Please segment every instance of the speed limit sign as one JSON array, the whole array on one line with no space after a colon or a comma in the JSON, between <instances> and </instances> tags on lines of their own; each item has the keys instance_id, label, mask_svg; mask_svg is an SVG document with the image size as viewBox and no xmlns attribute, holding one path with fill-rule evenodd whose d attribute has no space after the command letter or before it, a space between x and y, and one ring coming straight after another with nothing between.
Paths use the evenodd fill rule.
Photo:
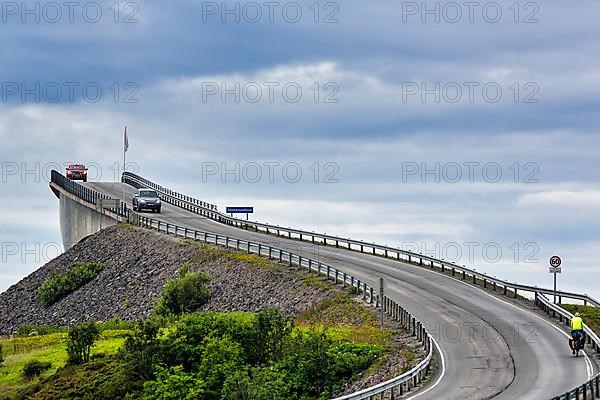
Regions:
<instances>
[{"instance_id":1,"label":"speed limit sign","mask_svg":"<svg viewBox=\"0 0 600 400\"><path fill-rule=\"evenodd\" d=\"M551 273L561 273L561 267L562 261L560 257L558 256L552 256L549 261L550 266L549 271Z\"/></svg>"}]
</instances>

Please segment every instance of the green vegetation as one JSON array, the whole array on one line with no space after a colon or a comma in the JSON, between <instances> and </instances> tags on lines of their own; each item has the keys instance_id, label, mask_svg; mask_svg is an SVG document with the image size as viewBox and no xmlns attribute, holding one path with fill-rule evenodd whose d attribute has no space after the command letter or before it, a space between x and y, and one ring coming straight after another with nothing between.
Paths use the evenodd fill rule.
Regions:
<instances>
[{"instance_id":1,"label":"green vegetation","mask_svg":"<svg viewBox=\"0 0 600 400\"><path fill-rule=\"evenodd\" d=\"M26 363L22 370L24 378L30 380L36 377L39 377L42 372L47 370L51 368L51 363L46 361L32 360Z\"/></svg>"},{"instance_id":2,"label":"green vegetation","mask_svg":"<svg viewBox=\"0 0 600 400\"><path fill-rule=\"evenodd\" d=\"M0 340L0 344L5 358L4 362L0 369L0 399L19 399L18 393L26 393L30 390L39 391L42 383L46 386L45 381L58 375L64 368L68 361L67 346L68 334L64 332L30 337L18 337ZM123 345L126 335L130 332L121 330L104 330L92 349L90 359L92 364L97 357L113 357ZM42 372L39 379L28 380L23 377L23 369L30 360L52 363L48 370ZM80 397L63 395L61 390L57 390L60 395L44 397L48 399L65 398L84 398ZM87 370L87 363L80 366L67 367L68 371L81 371L85 366ZM109 373L114 374L115 369L111 368ZM67 379L61 375L63 380ZM83 375L82 379L86 379Z\"/></svg>"},{"instance_id":3,"label":"green vegetation","mask_svg":"<svg viewBox=\"0 0 600 400\"><path fill-rule=\"evenodd\" d=\"M105 268L100 264L92 261L85 263L77 263L70 269L64 273L56 273L48 280L42 284L38 296L40 302L46 306L50 306L81 287L95 278Z\"/></svg>"},{"instance_id":4,"label":"green vegetation","mask_svg":"<svg viewBox=\"0 0 600 400\"><path fill-rule=\"evenodd\" d=\"M563 304L560 306L572 313L579 312L585 324L587 324L592 330L598 334L600 334L600 308L592 306L588 306L568 304Z\"/></svg>"},{"instance_id":5,"label":"green vegetation","mask_svg":"<svg viewBox=\"0 0 600 400\"><path fill-rule=\"evenodd\" d=\"M194 261L200 263L215 261L221 257L233 260L240 261L247 263L272 271L276 270L276 264L275 264L264 258L254 254L249 254L235 250L219 248L205 243L189 240L181 242L183 246L192 246L198 250L194 258Z\"/></svg>"},{"instance_id":6,"label":"green vegetation","mask_svg":"<svg viewBox=\"0 0 600 400\"><path fill-rule=\"evenodd\" d=\"M67 346L68 362L74 364L81 364L89 361L91 348L100 335L99 329L94 321L89 322L77 325L69 329Z\"/></svg>"},{"instance_id":7,"label":"green vegetation","mask_svg":"<svg viewBox=\"0 0 600 400\"><path fill-rule=\"evenodd\" d=\"M164 288L162 295L154 310L155 314L163 316L176 315L195 311L209 300L211 294L210 290L206 285L210 280L210 276L203 272L198 273L194 272L189 272L190 264L185 264L179 270L179 277L168 281Z\"/></svg>"}]
</instances>

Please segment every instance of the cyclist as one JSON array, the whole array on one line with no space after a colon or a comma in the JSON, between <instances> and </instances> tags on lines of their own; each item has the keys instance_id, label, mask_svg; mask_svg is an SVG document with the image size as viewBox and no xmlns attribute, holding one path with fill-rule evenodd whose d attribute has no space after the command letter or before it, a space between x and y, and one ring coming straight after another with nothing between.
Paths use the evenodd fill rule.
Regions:
<instances>
[{"instance_id":1,"label":"cyclist","mask_svg":"<svg viewBox=\"0 0 600 400\"><path fill-rule=\"evenodd\" d=\"M581 317L579 312L576 312L570 322L571 334L573 339L573 343L572 350L574 355L576 354L576 350L578 345L578 343L581 339L583 334L583 321Z\"/></svg>"}]
</instances>

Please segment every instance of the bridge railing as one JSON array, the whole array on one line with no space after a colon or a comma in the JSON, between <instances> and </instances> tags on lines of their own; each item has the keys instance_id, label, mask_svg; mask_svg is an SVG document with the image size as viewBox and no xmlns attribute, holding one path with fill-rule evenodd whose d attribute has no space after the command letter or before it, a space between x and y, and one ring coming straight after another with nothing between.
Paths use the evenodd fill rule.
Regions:
<instances>
[{"instance_id":1,"label":"bridge railing","mask_svg":"<svg viewBox=\"0 0 600 400\"><path fill-rule=\"evenodd\" d=\"M123 174L123 182L139 187L140 185L150 187L158 191L166 202L200 215L205 216L216 221L239 228L324 245L355 251L419 265L439 270L483 286L502 290L505 295L510 295L516 298L519 291L533 294L540 293L550 295L554 293L553 289L543 288L506 281L451 262L389 246L385 246L341 237L257 222L234 218L217 211L215 206L165 188L135 174L127 172ZM585 304L590 304L600 308L600 302L586 294L561 291L556 291L560 303L565 298L581 301Z\"/></svg>"},{"instance_id":2,"label":"bridge railing","mask_svg":"<svg viewBox=\"0 0 600 400\"><path fill-rule=\"evenodd\" d=\"M426 357L409 371L377 385L346 395L337 398L334 400L351 400L370 399L375 395L392 398L403 395L418 386L425 378L430 368L434 352L433 341L429 333L422 323L396 302L385 295L381 298L376 289L352 275L313 259L269 245L179 226L139 215L135 215L132 219L134 224L169 234L210 244L223 246L229 248L254 254L304 269L310 274L314 273L322 276L331 281L353 289L358 295L362 295L362 300L380 309L409 332L427 352Z\"/></svg>"},{"instance_id":3,"label":"bridge railing","mask_svg":"<svg viewBox=\"0 0 600 400\"><path fill-rule=\"evenodd\" d=\"M593 399L600 397L600 373L584 384L580 385L561 395L555 397L551 400ZM570 321L573 317L573 314L548 300L543 293L536 293L535 298L535 303L548 314L553 316L554 318L558 318L560 322L568 326ZM600 348L600 339L594 331L588 326L584 324L584 330L586 334L586 341L597 353Z\"/></svg>"},{"instance_id":4,"label":"bridge railing","mask_svg":"<svg viewBox=\"0 0 600 400\"><path fill-rule=\"evenodd\" d=\"M51 182L68 192L90 204L97 205L99 199L113 199L103 193L102 193L86 187L78 183L67 178L56 170L51 170ZM116 208L108 208L104 209L114 214L127 219L130 211L126 203L120 200L120 207Z\"/></svg>"}]
</instances>

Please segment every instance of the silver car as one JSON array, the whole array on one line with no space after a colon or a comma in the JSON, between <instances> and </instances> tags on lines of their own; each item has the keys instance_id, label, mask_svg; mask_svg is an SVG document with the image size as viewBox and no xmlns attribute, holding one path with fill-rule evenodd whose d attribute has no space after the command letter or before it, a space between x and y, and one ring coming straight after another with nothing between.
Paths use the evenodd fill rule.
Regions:
<instances>
[{"instance_id":1,"label":"silver car","mask_svg":"<svg viewBox=\"0 0 600 400\"><path fill-rule=\"evenodd\" d=\"M144 189L138 189L134 195L132 200L133 206L133 211L140 211L140 213L143 209L147 209L160 213L161 211L161 201L158 194L155 190L143 188Z\"/></svg>"}]
</instances>

